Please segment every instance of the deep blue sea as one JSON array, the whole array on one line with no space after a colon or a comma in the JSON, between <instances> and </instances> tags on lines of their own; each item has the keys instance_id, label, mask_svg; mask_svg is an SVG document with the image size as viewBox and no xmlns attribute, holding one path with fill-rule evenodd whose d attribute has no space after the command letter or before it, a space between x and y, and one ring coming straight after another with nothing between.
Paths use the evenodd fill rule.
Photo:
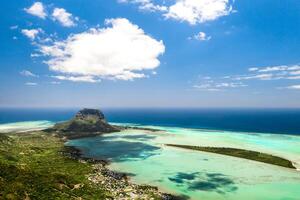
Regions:
<instances>
[{"instance_id":1,"label":"deep blue sea","mask_svg":"<svg viewBox=\"0 0 300 200\"><path fill-rule=\"evenodd\" d=\"M194 128L220 130L224 130L246 132L255 132L300 135L300 109L138 109L102 109L109 122L124 123L131 123L143 125L169 126L174 127ZM67 120L73 117L74 115L79 109L9 109L0 109L0 124L6 123L26 121L47 120L55 122Z\"/></svg>"}]
</instances>

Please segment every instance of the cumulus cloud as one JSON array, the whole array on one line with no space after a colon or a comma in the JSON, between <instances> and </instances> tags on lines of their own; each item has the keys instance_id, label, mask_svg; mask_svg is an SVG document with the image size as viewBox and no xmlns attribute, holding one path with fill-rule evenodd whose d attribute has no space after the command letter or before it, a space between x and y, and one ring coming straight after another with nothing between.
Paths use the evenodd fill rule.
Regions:
<instances>
[{"instance_id":1,"label":"cumulus cloud","mask_svg":"<svg viewBox=\"0 0 300 200\"><path fill-rule=\"evenodd\" d=\"M75 26L75 24L72 14L68 12L63 8L54 8L52 15L54 21L58 21L62 26L69 27Z\"/></svg>"},{"instance_id":2,"label":"cumulus cloud","mask_svg":"<svg viewBox=\"0 0 300 200\"><path fill-rule=\"evenodd\" d=\"M88 77L94 79L84 79L88 82L100 78L112 79L129 80L146 77L145 70L155 70L160 64L158 57L164 53L165 47L162 41L158 41L145 33L141 28L124 18L118 18L106 20L107 27L103 28L94 28L82 33L70 35L65 41L57 41L50 45L40 45L40 51L43 55L48 57L48 59L45 63L49 65L50 70L68 75L75 76L71 79L75 80L74 77Z\"/></svg>"},{"instance_id":3,"label":"cumulus cloud","mask_svg":"<svg viewBox=\"0 0 300 200\"><path fill-rule=\"evenodd\" d=\"M189 24L194 25L198 23L202 23L218 19L220 17L228 15L233 12L232 5L234 1L230 0L177 0L173 3L166 5L161 5L153 3L153 0L119 0L119 2L124 3L131 3L139 5L139 9L144 10L157 11L161 12L163 16L167 19L171 19L188 22Z\"/></svg>"},{"instance_id":4,"label":"cumulus cloud","mask_svg":"<svg viewBox=\"0 0 300 200\"><path fill-rule=\"evenodd\" d=\"M19 73L23 76L30 77L39 77L37 75L33 73L28 70L24 70Z\"/></svg>"},{"instance_id":5,"label":"cumulus cloud","mask_svg":"<svg viewBox=\"0 0 300 200\"><path fill-rule=\"evenodd\" d=\"M34 40L38 34L43 32L43 30L39 28L37 29L23 29L21 30L22 34L29 38L29 39Z\"/></svg>"},{"instance_id":6,"label":"cumulus cloud","mask_svg":"<svg viewBox=\"0 0 300 200\"><path fill-rule=\"evenodd\" d=\"M232 12L232 7L229 0L177 0L175 4L170 6L167 13L163 15L167 18L169 18L181 21L185 21L193 25L198 24L196 23L201 23L214 20L220 17L228 15Z\"/></svg>"},{"instance_id":7,"label":"cumulus cloud","mask_svg":"<svg viewBox=\"0 0 300 200\"><path fill-rule=\"evenodd\" d=\"M27 13L38 17L44 19L45 19L47 15L45 11L44 6L41 2L35 2L31 7L23 9L27 12Z\"/></svg>"},{"instance_id":8,"label":"cumulus cloud","mask_svg":"<svg viewBox=\"0 0 300 200\"><path fill-rule=\"evenodd\" d=\"M206 36L208 35L204 32L199 32L198 34L194 35L194 37L193 38L200 41L209 41L211 38L211 36Z\"/></svg>"},{"instance_id":9,"label":"cumulus cloud","mask_svg":"<svg viewBox=\"0 0 300 200\"><path fill-rule=\"evenodd\" d=\"M65 76L59 75L61 76L53 76L51 77L59 80L66 80L74 82L85 82L94 83L101 82L101 80L100 79L96 79L92 76Z\"/></svg>"}]
</instances>

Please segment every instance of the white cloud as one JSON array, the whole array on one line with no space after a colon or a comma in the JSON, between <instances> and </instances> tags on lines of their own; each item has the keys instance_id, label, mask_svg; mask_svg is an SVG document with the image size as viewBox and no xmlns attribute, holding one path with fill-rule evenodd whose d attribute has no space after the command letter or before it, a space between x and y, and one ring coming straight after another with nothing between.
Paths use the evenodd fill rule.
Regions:
<instances>
[{"instance_id":1,"label":"white cloud","mask_svg":"<svg viewBox=\"0 0 300 200\"><path fill-rule=\"evenodd\" d=\"M212 91L220 91L224 89L233 88L246 87L248 86L240 82L227 82L215 83L214 81L210 81L200 84L194 85L193 87L199 90Z\"/></svg>"},{"instance_id":2,"label":"white cloud","mask_svg":"<svg viewBox=\"0 0 300 200\"><path fill-rule=\"evenodd\" d=\"M251 67L253 68L249 68L248 71L254 72L252 71L258 71L260 69L256 67Z\"/></svg>"},{"instance_id":3,"label":"white cloud","mask_svg":"<svg viewBox=\"0 0 300 200\"><path fill-rule=\"evenodd\" d=\"M94 83L101 82L101 80L97 79L96 79L92 76L63 76L59 75L61 76L53 76L51 77L59 80L66 80L74 82L85 82Z\"/></svg>"},{"instance_id":4,"label":"white cloud","mask_svg":"<svg viewBox=\"0 0 300 200\"><path fill-rule=\"evenodd\" d=\"M300 76L290 76L288 77L287 78L287 79L292 80L296 80L300 79Z\"/></svg>"},{"instance_id":5,"label":"white cloud","mask_svg":"<svg viewBox=\"0 0 300 200\"><path fill-rule=\"evenodd\" d=\"M279 82L279 81L283 82L285 80L293 81L300 80L300 65L281 65L277 66L257 67L248 68L248 74L240 75L236 75L224 76L220 78L214 78L206 79L203 77L201 77L202 83L193 87L201 90L216 91L222 90L224 88L229 88L244 87L249 86L241 82L236 81L242 81L248 83L256 81L275 81ZM299 89L300 85L292 85L287 87L277 87L277 89ZM225 81L227 82L222 82L222 80Z\"/></svg>"},{"instance_id":6,"label":"white cloud","mask_svg":"<svg viewBox=\"0 0 300 200\"><path fill-rule=\"evenodd\" d=\"M218 83L214 86L217 88L235 88L242 87L246 87L248 86L240 82L235 83L237 82L230 82L228 83Z\"/></svg>"},{"instance_id":7,"label":"white cloud","mask_svg":"<svg viewBox=\"0 0 300 200\"><path fill-rule=\"evenodd\" d=\"M23 76L32 77L39 77L37 75L27 70L24 70L19 73Z\"/></svg>"},{"instance_id":8,"label":"white cloud","mask_svg":"<svg viewBox=\"0 0 300 200\"><path fill-rule=\"evenodd\" d=\"M270 72L279 71L283 71L288 70L288 67L286 66L275 66L273 67L266 67L259 70L257 71L262 72Z\"/></svg>"},{"instance_id":9,"label":"white cloud","mask_svg":"<svg viewBox=\"0 0 300 200\"><path fill-rule=\"evenodd\" d=\"M52 16L54 21L57 21L62 25L66 27L70 27L75 26L75 22L74 22L72 14L68 12L63 8L55 8L53 11Z\"/></svg>"},{"instance_id":10,"label":"white cloud","mask_svg":"<svg viewBox=\"0 0 300 200\"><path fill-rule=\"evenodd\" d=\"M285 88L287 88L287 89L300 90L300 85L292 85Z\"/></svg>"},{"instance_id":11,"label":"white cloud","mask_svg":"<svg viewBox=\"0 0 300 200\"><path fill-rule=\"evenodd\" d=\"M34 40L38 34L43 32L43 30L39 28L40 29L23 29L21 30L22 34L29 38L29 39Z\"/></svg>"},{"instance_id":12,"label":"white cloud","mask_svg":"<svg viewBox=\"0 0 300 200\"><path fill-rule=\"evenodd\" d=\"M234 12L232 9L232 4L233 0L176 0L175 3L169 3L168 5L162 4L161 5L153 3L153 0L119 0L120 3L130 3L138 5L139 9L144 10L153 11L157 11L161 12L163 16L167 19L174 19L180 21L184 21L194 25L198 23L202 23L218 19L220 17L228 15Z\"/></svg>"},{"instance_id":13,"label":"white cloud","mask_svg":"<svg viewBox=\"0 0 300 200\"><path fill-rule=\"evenodd\" d=\"M30 86L34 86L39 85L37 83L33 82L26 82L25 85Z\"/></svg>"},{"instance_id":14,"label":"white cloud","mask_svg":"<svg viewBox=\"0 0 300 200\"><path fill-rule=\"evenodd\" d=\"M50 84L57 85L61 84L61 82L57 81L51 81Z\"/></svg>"},{"instance_id":15,"label":"white cloud","mask_svg":"<svg viewBox=\"0 0 300 200\"><path fill-rule=\"evenodd\" d=\"M201 41L209 41L211 38L211 36L207 36L205 32L199 32L198 34L194 35L194 39Z\"/></svg>"},{"instance_id":16,"label":"white cloud","mask_svg":"<svg viewBox=\"0 0 300 200\"><path fill-rule=\"evenodd\" d=\"M25 8L24 10L29 14L36 16L40 18L45 19L47 15L44 8L43 4L40 2L36 2L29 8Z\"/></svg>"},{"instance_id":17,"label":"white cloud","mask_svg":"<svg viewBox=\"0 0 300 200\"><path fill-rule=\"evenodd\" d=\"M213 87L211 84L206 83L204 84L194 85L193 87L196 89L206 91L220 91L220 89L218 88Z\"/></svg>"},{"instance_id":18,"label":"white cloud","mask_svg":"<svg viewBox=\"0 0 300 200\"><path fill-rule=\"evenodd\" d=\"M166 6L154 4L151 0L120 0L117 2L124 3L130 3L137 4L139 5L139 9L148 11L152 12L159 11L167 11L168 8Z\"/></svg>"},{"instance_id":19,"label":"white cloud","mask_svg":"<svg viewBox=\"0 0 300 200\"><path fill-rule=\"evenodd\" d=\"M48 56L50 58L45 63L49 65L50 70L74 76L89 76L99 78L114 79L129 80L146 77L145 72L147 70L155 70L160 64L158 57L165 52L165 47L162 41L158 41L148 35L140 28L124 18L118 18L106 20L106 24L108 27L103 28L91 29L85 32L69 36L65 41L57 41L50 45L40 45L40 51L44 56Z\"/></svg>"},{"instance_id":20,"label":"white cloud","mask_svg":"<svg viewBox=\"0 0 300 200\"><path fill-rule=\"evenodd\" d=\"M299 76L296 75L300 75L300 65L280 65L278 66L256 67L249 68L248 71L252 72L255 74L240 76L234 78L236 79L243 80L252 79L269 80L288 79L292 80L295 79L299 79Z\"/></svg>"},{"instance_id":21,"label":"white cloud","mask_svg":"<svg viewBox=\"0 0 300 200\"><path fill-rule=\"evenodd\" d=\"M251 71L266 72L286 71L289 71L300 70L300 65L281 65L277 66L273 66L261 67L256 67L250 68L247 70Z\"/></svg>"},{"instance_id":22,"label":"white cloud","mask_svg":"<svg viewBox=\"0 0 300 200\"><path fill-rule=\"evenodd\" d=\"M298 70L290 72L290 75L300 75L300 70Z\"/></svg>"},{"instance_id":23,"label":"white cloud","mask_svg":"<svg viewBox=\"0 0 300 200\"><path fill-rule=\"evenodd\" d=\"M31 52L30 57L35 58L36 57L40 57L41 55L36 53L32 53Z\"/></svg>"},{"instance_id":24,"label":"white cloud","mask_svg":"<svg viewBox=\"0 0 300 200\"><path fill-rule=\"evenodd\" d=\"M237 80L248 80L252 79L267 80L278 79L278 77L275 77L273 74L269 73L267 74L261 74L253 75L239 76L232 79Z\"/></svg>"},{"instance_id":25,"label":"white cloud","mask_svg":"<svg viewBox=\"0 0 300 200\"><path fill-rule=\"evenodd\" d=\"M215 20L220 17L228 15L232 12L232 7L229 0L177 0L175 4L170 6L167 13L164 14L165 17L181 21L185 21L193 25L209 21Z\"/></svg>"}]
</instances>

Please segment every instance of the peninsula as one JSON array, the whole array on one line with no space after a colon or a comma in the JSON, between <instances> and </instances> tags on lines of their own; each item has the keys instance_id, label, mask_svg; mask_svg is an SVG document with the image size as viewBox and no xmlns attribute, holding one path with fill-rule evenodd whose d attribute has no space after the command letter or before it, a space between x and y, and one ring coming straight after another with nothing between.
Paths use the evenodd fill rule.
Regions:
<instances>
[{"instance_id":1,"label":"peninsula","mask_svg":"<svg viewBox=\"0 0 300 200\"><path fill-rule=\"evenodd\" d=\"M212 147L192 146L187 145L171 144L166 144L166 146L174 147L192 150L200 151L219 154L223 155L236 157L265 163L279 166L294 169L296 169L292 162L286 159L268 154L259 152L241 149L224 147Z\"/></svg>"}]
</instances>

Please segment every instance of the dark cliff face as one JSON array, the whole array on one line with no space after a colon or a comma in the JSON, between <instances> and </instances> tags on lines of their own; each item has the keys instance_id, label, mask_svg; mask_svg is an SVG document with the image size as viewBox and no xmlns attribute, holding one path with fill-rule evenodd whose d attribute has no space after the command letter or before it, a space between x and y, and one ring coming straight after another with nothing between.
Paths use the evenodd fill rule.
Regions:
<instances>
[{"instance_id":1,"label":"dark cliff face","mask_svg":"<svg viewBox=\"0 0 300 200\"><path fill-rule=\"evenodd\" d=\"M88 109L86 108L81 110L75 115L75 119L80 119L82 120L90 118L94 118L100 120L105 120L105 116L104 115L100 110L94 109Z\"/></svg>"},{"instance_id":2,"label":"dark cliff face","mask_svg":"<svg viewBox=\"0 0 300 200\"><path fill-rule=\"evenodd\" d=\"M98 135L104 133L117 132L121 130L119 128L109 124L106 120L104 115L100 110L94 109L85 109L81 110L76 114L74 118L69 121L57 124L51 129L57 132L60 136L62 136L66 137L70 139L76 138L87 137Z\"/></svg>"}]
</instances>

